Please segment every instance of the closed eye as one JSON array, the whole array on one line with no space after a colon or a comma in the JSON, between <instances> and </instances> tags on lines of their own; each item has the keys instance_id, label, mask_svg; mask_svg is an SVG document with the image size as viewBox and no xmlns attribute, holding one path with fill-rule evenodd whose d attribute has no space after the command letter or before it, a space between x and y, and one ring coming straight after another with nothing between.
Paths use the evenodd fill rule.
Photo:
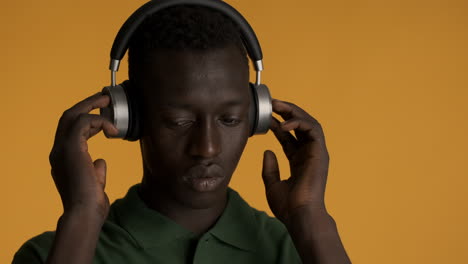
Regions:
<instances>
[{"instance_id":1,"label":"closed eye","mask_svg":"<svg viewBox=\"0 0 468 264\"><path fill-rule=\"evenodd\" d=\"M184 120L182 121L177 121L173 122L173 125L176 126L184 126L189 124L193 122L188 120Z\"/></svg>"},{"instance_id":2,"label":"closed eye","mask_svg":"<svg viewBox=\"0 0 468 264\"><path fill-rule=\"evenodd\" d=\"M224 123L229 126L234 126L240 123L241 121L241 120L233 118L224 118L223 120L223 124Z\"/></svg>"},{"instance_id":3,"label":"closed eye","mask_svg":"<svg viewBox=\"0 0 468 264\"><path fill-rule=\"evenodd\" d=\"M196 121L190 120L167 120L168 124L173 127L180 127L180 128L189 126ZM242 122L242 120L237 118L221 118L220 121L227 126L235 126Z\"/></svg>"}]
</instances>

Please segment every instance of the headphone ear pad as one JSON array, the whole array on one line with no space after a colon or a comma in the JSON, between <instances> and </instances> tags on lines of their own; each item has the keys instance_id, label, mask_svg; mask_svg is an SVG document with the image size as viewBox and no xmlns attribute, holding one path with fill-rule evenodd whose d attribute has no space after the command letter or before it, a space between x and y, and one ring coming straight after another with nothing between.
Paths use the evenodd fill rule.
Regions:
<instances>
[{"instance_id":1,"label":"headphone ear pad","mask_svg":"<svg viewBox=\"0 0 468 264\"><path fill-rule=\"evenodd\" d=\"M129 116L129 124L127 133L124 139L130 141L135 141L139 139L141 134L141 122L140 98L138 95L138 93L134 87L132 87L131 83L128 79L121 84L124 89L125 93L127 97Z\"/></svg>"},{"instance_id":2,"label":"headphone ear pad","mask_svg":"<svg viewBox=\"0 0 468 264\"><path fill-rule=\"evenodd\" d=\"M253 136L255 132L257 126L258 120L258 97L256 89L255 84L254 84L250 82L249 85L250 100L249 111L249 129L250 127L249 137Z\"/></svg>"}]
</instances>

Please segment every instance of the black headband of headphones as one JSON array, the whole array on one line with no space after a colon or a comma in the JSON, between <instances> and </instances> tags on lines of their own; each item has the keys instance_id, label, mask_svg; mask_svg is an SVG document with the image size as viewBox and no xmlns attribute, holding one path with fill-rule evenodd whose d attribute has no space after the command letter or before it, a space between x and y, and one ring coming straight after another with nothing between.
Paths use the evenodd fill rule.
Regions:
<instances>
[{"instance_id":1,"label":"black headband of headphones","mask_svg":"<svg viewBox=\"0 0 468 264\"><path fill-rule=\"evenodd\" d=\"M114 41L111 52L111 60L110 64L111 76L111 84L102 90L111 96L111 105L100 113L111 119L119 131L118 137L132 141L138 139L140 131L138 108L135 103L135 96L130 96L132 89L128 89L125 82L118 86L116 82L116 76L121 60L125 54L132 36L145 19L159 11L172 6L181 5L196 5L211 8L225 15L238 25L241 38L256 71L256 80L255 84L249 83L250 91L253 102L249 110L249 115L251 123L251 130L250 135L257 134L265 134L270 128L272 111L271 98L267 85L261 84L261 72L263 68L261 47L253 30L249 24L241 14L228 4L220 0L154 0L146 3L136 10L126 21L120 29Z\"/></svg>"},{"instance_id":2,"label":"black headband of headphones","mask_svg":"<svg viewBox=\"0 0 468 264\"><path fill-rule=\"evenodd\" d=\"M241 36L250 58L254 61L254 65L257 71L261 71L263 68L261 61L263 57L261 48L257 38L252 28L242 15L232 7L226 3L220 0L154 0L148 2L135 11L126 21L120 29L114 41L111 51L111 64L110 68L114 71L118 70L118 64L113 66L113 61L120 61L123 57L128 47L130 39L140 24L149 16L163 9L177 5L196 5L208 7L217 10L231 18L236 23L239 25L241 32ZM260 66L256 63L260 61Z\"/></svg>"}]
</instances>

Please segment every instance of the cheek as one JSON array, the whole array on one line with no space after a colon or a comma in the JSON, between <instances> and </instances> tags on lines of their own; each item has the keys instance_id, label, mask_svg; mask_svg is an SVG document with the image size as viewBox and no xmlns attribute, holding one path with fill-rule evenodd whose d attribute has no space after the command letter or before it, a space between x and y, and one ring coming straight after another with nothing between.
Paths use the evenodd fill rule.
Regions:
<instances>
[{"instance_id":1,"label":"cheek","mask_svg":"<svg viewBox=\"0 0 468 264\"><path fill-rule=\"evenodd\" d=\"M177 162L182 160L182 150L180 146L181 142L180 140L174 140L173 136L164 135L163 133L152 132L151 136L147 135L141 138L141 146L144 163L146 168L150 170L151 173L155 172L157 174L170 170L173 172L181 166L177 166Z\"/></svg>"},{"instance_id":2,"label":"cheek","mask_svg":"<svg viewBox=\"0 0 468 264\"><path fill-rule=\"evenodd\" d=\"M223 150L222 154L226 165L229 166L229 171L234 171L236 167L245 148L248 139L249 131L247 127L240 132L231 134L229 137L225 137L223 141Z\"/></svg>"}]
</instances>

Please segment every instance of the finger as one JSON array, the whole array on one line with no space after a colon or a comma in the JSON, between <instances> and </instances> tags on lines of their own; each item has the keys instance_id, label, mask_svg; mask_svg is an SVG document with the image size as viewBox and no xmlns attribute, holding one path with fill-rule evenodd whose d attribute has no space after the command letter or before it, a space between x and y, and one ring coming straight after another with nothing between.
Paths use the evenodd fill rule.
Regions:
<instances>
[{"instance_id":1,"label":"finger","mask_svg":"<svg viewBox=\"0 0 468 264\"><path fill-rule=\"evenodd\" d=\"M110 102L110 98L108 95L101 93L103 92L99 92L95 94L94 94L79 102L73 106L69 109L70 112L78 114L83 113L88 113L94 109L107 107Z\"/></svg>"},{"instance_id":2,"label":"finger","mask_svg":"<svg viewBox=\"0 0 468 264\"><path fill-rule=\"evenodd\" d=\"M94 164L95 169L97 177L98 182L99 182L104 190L106 183L106 164L105 160L101 159L98 159L93 162Z\"/></svg>"},{"instance_id":3,"label":"finger","mask_svg":"<svg viewBox=\"0 0 468 264\"><path fill-rule=\"evenodd\" d=\"M324 142L324 136L323 131L321 125L317 122L297 118L293 118L286 121L280 124L281 130L288 131L294 130L297 137L299 141L312 140Z\"/></svg>"},{"instance_id":4,"label":"finger","mask_svg":"<svg viewBox=\"0 0 468 264\"><path fill-rule=\"evenodd\" d=\"M78 137L87 140L95 135L103 129L105 136L113 136L117 135L118 131L116 127L108 120L100 115L90 114L80 114L76 120L71 132L71 137Z\"/></svg>"},{"instance_id":5,"label":"finger","mask_svg":"<svg viewBox=\"0 0 468 264\"><path fill-rule=\"evenodd\" d=\"M305 120L309 120L312 122L318 122L316 119L303 109L300 107L292 103L276 99L272 99L273 110L282 116L285 121L286 121L293 118L300 118Z\"/></svg>"},{"instance_id":6,"label":"finger","mask_svg":"<svg viewBox=\"0 0 468 264\"><path fill-rule=\"evenodd\" d=\"M281 122L277 119L274 117L272 117L272 121L270 127L276 137L280 143L282 147L284 152L288 159L291 159L294 154L297 150L298 144L297 140L290 132L283 130L280 126Z\"/></svg>"},{"instance_id":7,"label":"finger","mask_svg":"<svg viewBox=\"0 0 468 264\"><path fill-rule=\"evenodd\" d=\"M262 176L265 187L268 193L268 189L275 183L280 181L280 174L277 159L274 153L275 152L269 151L271 150L266 150L264 153L262 171Z\"/></svg>"},{"instance_id":8,"label":"finger","mask_svg":"<svg viewBox=\"0 0 468 264\"><path fill-rule=\"evenodd\" d=\"M319 122L313 117L301 108L296 105L289 102L281 101L277 99L272 99L273 106L274 110L282 116L285 121L280 124L281 128L286 131L294 130L296 136L299 141L309 140L314 139L319 140L323 138L323 131L321 126ZM296 123L300 123L299 125Z\"/></svg>"},{"instance_id":9,"label":"finger","mask_svg":"<svg viewBox=\"0 0 468 264\"><path fill-rule=\"evenodd\" d=\"M272 99L272 110L276 113L280 115L284 120L288 120L295 117L305 117L305 115L309 115L307 113L297 106L291 103L283 101L276 99Z\"/></svg>"},{"instance_id":10,"label":"finger","mask_svg":"<svg viewBox=\"0 0 468 264\"><path fill-rule=\"evenodd\" d=\"M70 128L75 119L82 113L88 113L94 109L107 107L110 102L109 96L99 92L79 102L70 108L65 111L60 118L57 130L56 137L65 134Z\"/></svg>"}]
</instances>

